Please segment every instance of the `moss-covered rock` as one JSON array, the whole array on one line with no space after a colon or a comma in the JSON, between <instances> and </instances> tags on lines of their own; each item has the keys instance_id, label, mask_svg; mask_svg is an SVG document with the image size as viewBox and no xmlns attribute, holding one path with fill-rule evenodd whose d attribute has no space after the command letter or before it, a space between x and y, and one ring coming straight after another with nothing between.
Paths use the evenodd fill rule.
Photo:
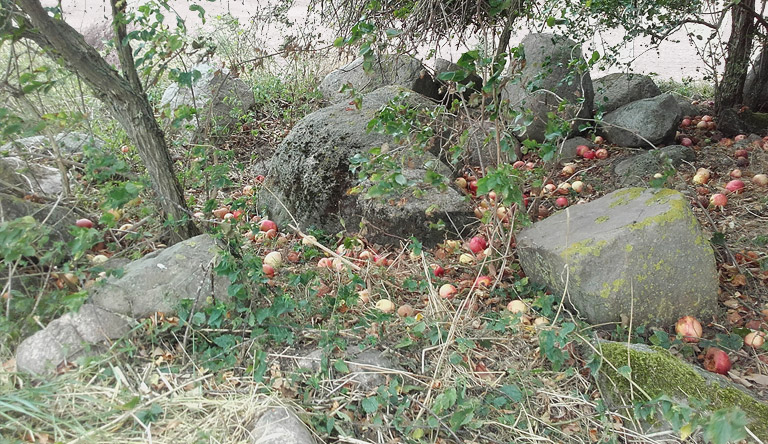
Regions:
<instances>
[{"instance_id":1,"label":"moss-covered rock","mask_svg":"<svg viewBox=\"0 0 768 444\"><path fill-rule=\"evenodd\" d=\"M706 319L715 313L718 284L713 251L704 237L685 197L677 191L665 189L628 188L619 190L587 204L567 208L521 232L518 238L518 254L522 268L532 280L546 285L558 296L567 289L566 302L591 324L606 324L632 318L634 325L647 324L666 327L674 323L680 316L691 315Z\"/></svg>"},{"instance_id":2,"label":"moss-covered rock","mask_svg":"<svg viewBox=\"0 0 768 444\"><path fill-rule=\"evenodd\" d=\"M742 387L733 383L721 376L708 372L684 362L662 348L643 345L601 341L596 344L603 356L603 363L597 380L608 403L615 406L624 405L631 401L647 401L638 388L650 397L654 398L664 395L686 406L692 398L701 401L708 405L708 410L713 411L726 408L737 407L745 412L749 421L748 427L753 433L764 441L768 438L768 404L757 399ZM631 379L635 386L631 387L630 381L615 370L625 366L631 367Z\"/></svg>"}]
</instances>

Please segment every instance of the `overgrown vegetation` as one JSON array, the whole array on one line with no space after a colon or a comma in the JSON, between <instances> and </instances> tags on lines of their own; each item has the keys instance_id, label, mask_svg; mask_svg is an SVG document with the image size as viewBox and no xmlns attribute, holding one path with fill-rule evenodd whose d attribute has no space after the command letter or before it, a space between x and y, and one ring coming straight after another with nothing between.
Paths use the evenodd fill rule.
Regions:
<instances>
[{"instance_id":1,"label":"overgrown vegetation","mask_svg":"<svg viewBox=\"0 0 768 444\"><path fill-rule=\"evenodd\" d=\"M521 271L512 247L518 228L550 213L555 196L540 191L561 172L550 160L569 132L571 121L552 114L545 141L517 144L512 134L531 123L527 113L507 108L497 95L508 79L507 45L492 40L458 59L458 68L440 80L459 82L475 72L485 79L483 90L463 96L470 88L453 82L456 100L430 111L416 110L394 100L369 123L369 130L390 134L418 154L435 149L467 179L477 179L473 200L479 209L477 231L488 239L491 250L484 259L461 263L462 242L450 240L428 251L416 239L390 252L351 234L311 232L315 243L283 226L275 239L256 235L262 208L255 195L263 180L252 167L268 157L297 121L322 104L315 88L329 54L289 39L276 59L255 46L261 31L230 16L206 18L212 26L195 35L184 26L170 30L158 14L172 14L161 0L124 17L144 30L130 37L147 95L155 105L170 82L188 85L194 80L197 60L225 65L251 87L257 106L237 116L239 124L214 143L197 143L183 136L167 141L190 216L199 211L198 225L226 245L214 271L229 279L229 301L199 307L186 300L174 315L159 314L140 321L131 335L110 345L108 351L73 363L48 382L13 372L12 356L18 343L53 319L80 306L101 274L121 274L101 260L135 259L166 246L173 228L153 207L152 180L126 132L75 76L13 36L0 41L9 63L1 92L0 142L40 133L48 138L73 129L104 141L103 147L92 144L77 157L55 152L28 158L66 168L72 180L67 202L82 214L99 215L96 228L74 227L61 239L30 218L0 221L3 315L0 325L0 442L171 442L248 442L248 428L262 406L291 404L324 442L640 442L681 441L690 436L720 443L746 438L744 412L690 399L687 405L665 397L650 397L638 390L624 405L609 404L596 379L604 362L596 338L656 345L693 361L702 348L715 345L741 357L743 369L765 374L765 347L748 353L741 350L748 323L762 318L768 266L765 228L759 219L739 218L768 205L765 196L751 195L729 214L697 209L718 252L726 301L740 307L725 325L711 324L707 340L696 346L665 330L618 324L598 331L570 314L561 298L530 282ZM435 2L345 2L344 11L367 7L368 16L339 22L353 30L336 43L371 59L385 49L384 41L399 49L431 30L437 38L476 27L484 31L510 29L514 20L538 19L554 30L577 19L506 2L448 2L452 8L439 20L428 15ZM389 198L414 185L397 172L401 161L380 147L352 161L360 180L371 180L368 198ZM461 171L471 127L477 121L496 122L480 139L494 146L499 167ZM594 199L610 191L605 163L596 168L583 165L568 178L594 184L586 198L571 189L570 199ZM704 143L711 133L697 132L713 172L728 174L728 165L715 165L728 151L728 141ZM388 368L353 366L353 354L368 350L386 351ZM712 88L686 84L665 86L695 100L712 99ZM690 183L691 170L665 170L657 186ZM279 250L287 263L273 278L264 272L263 257ZM195 121L197 109L188 108L168 119L180 128ZM423 181L444 188L454 179L430 170ZM346 257L356 266L317 267L318 259ZM410 310L386 313L375 304L384 298ZM448 282L459 287L455 299L440 298L438 288ZM211 213L222 206L243 214L228 221ZM611 12L613 3L600 2L588 14ZM757 150L752 165L768 166L768 155ZM525 313L510 313L507 303L523 300ZM633 381L631 362L613 373ZM366 387L351 382L363 373L376 382ZM664 420L669 424L660 433L648 425ZM512 168L515 159L532 163L529 168ZM434 273L433 263L447 268L444 276ZM406 17L412 28L394 29ZM669 6L691 10L696 2ZM611 53L588 60L594 65ZM589 134L591 121L579 128Z\"/></svg>"}]
</instances>

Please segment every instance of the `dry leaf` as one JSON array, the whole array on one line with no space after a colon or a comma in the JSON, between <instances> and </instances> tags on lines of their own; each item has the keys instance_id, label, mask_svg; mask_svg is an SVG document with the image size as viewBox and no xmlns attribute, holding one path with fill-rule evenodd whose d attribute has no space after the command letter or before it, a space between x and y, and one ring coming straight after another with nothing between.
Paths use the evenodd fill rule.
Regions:
<instances>
[{"instance_id":1,"label":"dry leaf","mask_svg":"<svg viewBox=\"0 0 768 444\"><path fill-rule=\"evenodd\" d=\"M746 278L745 276L741 274L736 274L731 281L731 285L738 287L746 285Z\"/></svg>"}]
</instances>

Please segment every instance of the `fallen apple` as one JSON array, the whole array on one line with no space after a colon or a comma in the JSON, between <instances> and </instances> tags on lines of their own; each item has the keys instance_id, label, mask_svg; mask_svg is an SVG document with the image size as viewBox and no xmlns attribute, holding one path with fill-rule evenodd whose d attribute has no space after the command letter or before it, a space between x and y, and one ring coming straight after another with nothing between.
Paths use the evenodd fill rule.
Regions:
<instances>
[{"instance_id":1,"label":"fallen apple","mask_svg":"<svg viewBox=\"0 0 768 444\"><path fill-rule=\"evenodd\" d=\"M94 224L90 219L85 218L81 218L81 219L76 220L75 224L77 227L84 228L91 228L95 225Z\"/></svg>"},{"instance_id":2,"label":"fallen apple","mask_svg":"<svg viewBox=\"0 0 768 444\"><path fill-rule=\"evenodd\" d=\"M487 287L491 286L493 281L492 281L491 277L487 276L488 275L484 275L476 278L474 285L477 287Z\"/></svg>"},{"instance_id":3,"label":"fallen apple","mask_svg":"<svg viewBox=\"0 0 768 444\"><path fill-rule=\"evenodd\" d=\"M444 268L437 264L431 264L430 267L431 268L433 273L435 277L440 277L444 276L445 272Z\"/></svg>"},{"instance_id":4,"label":"fallen apple","mask_svg":"<svg viewBox=\"0 0 768 444\"><path fill-rule=\"evenodd\" d=\"M414 314L414 310L412 306L408 304L405 304L400 306L397 310L397 312L398 316L403 317L409 317L413 315Z\"/></svg>"},{"instance_id":5,"label":"fallen apple","mask_svg":"<svg viewBox=\"0 0 768 444\"><path fill-rule=\"evenodd\" d=\"M265 219L261 221L260 226L260 230L266 232L266 231L273 230L277 231L278 228L276 223L274 221L267 219Z\"/></svg>"},{"instance_id":6,"label":"fallen apple","mask_svg":"<svg viewBox=\"0 0 768 444\"><path fill-rule=\"evenodd\" d=\"M565 208L567 205L568 207L569 202L567 197L561 196L556 199L555 204L558 208Z\"/></svg>"},{"instance_id":7,"label":"fallen apple","mask_svg":"<svg viewBox=\"0 0 768 444\"><path fill-rule=\"evenodd\" d=\"M732 180L727 183L725 188L730 192L735 193L737 194L742 192L745 186L744 182L742 180L738 179L733 179L735 180Z\"/></svg>"},{"instance_id":8,"label":"fallen apple","mask_svg":"<svg viewBox=\"0 0 768 444\"><path fill-rule=\"evenodd\" d=\"M387 299L380 299L376 304L376 308L384 313L393 313L395 310L395 306L393 302Z\"/></svg>"},{"instance_id":9,"label":"fallen apple","mask_svg":"<svg viewBox=\"0 0 768 444\"><path fill-rule=\"evenodd\" d=\"M225 206L217 209L212 212L215 218L222 219L228 212L229 214L229 207Z\"/></svg>"},{"instance_id":10,"label":"fallen apple","mask_svg":"<svg viewBox=\"0 0 768 444\"><path fill-rule=\"evenodd\" d=\"M699 342L703 332L700 322L694 316L683 316L676 322L675 329L676 333L682 336L684 342L695 343Z\"/></svg>"},{"instance_id":11,"label":"fallen apple","mask_svg":"<svg viewBox=\"0 0 768 444\"><path fill-rule=\"evenodd\" d=\"M269 277L270 278L274 277L275 273L275 268L271 265L267 264L263 264L262 270L265 276Z\"/></svg>"},{"instance_id":12,"label":"fallen apple","mask_svg":"<svg viewBox=\"0 0 768 444\"><path fill-rule=\"evenodd\" d=\"M474 256L468 253L462 253L459 258L459 262L464 265L468 265L473 263L475 259Z\"/></svg>"},{"instance_id":13,"label":"fallen apple","mask_svg":"<svg viewBox=\"0 0 768 444\"><path fill-rule=\"evenodd\" d=\"M728 354L717 348L711 347L707 349L704 359L704 368L708 371L724 375L727 374L731 367L731 362Z\"/></svg>"},{"instance_id":14,"label":"fallen apple","mask_svg":"<svg viewBox=\"0 0 768 444\"><path fill-rule=\"evenodd\" d=\"M587 150L583 152L582 157L589 160L594 159L596 156L596 154L594 150Z\"/></svg>"},{"instance_id":15,"label":"fallen apple","mask_svg":"<svg viewBox=\"0 0 768 444\"><path fill-rule=\"evenodd\" d=\"M594 139L594 143L599 145L605 143L605 139L601 136L596 136Z\"/></svg>"},{"instance_id":16,"label":"fallen apple","mask_svg":"<svg viewBox=\"0 0 768 444\"><path fill-rule=\"evenodd\" d=\"M443 284L440 288L438 292L439 296L445 299L450 299L454 297L456 295L457 291L456 287L451 284Z\"/></svg>"},{"instance_id":17,"label":"fallen apple","mask_svg":"<svg viewBox=\"0 0 768 444\"><path fill-rule=\"evenodd\" d=\"M282 254L278 251L274 251L267 254L264 258L263 263L271 266L275 268L275 269L279 268L282 264Z\"/></svg>"},{"instance_id":18,"label":"fallen apple","mask_svg":"<svg viewBox=\"0 0 768 444\"><path fill-rule=\"evenodd\" d=\"M571 186L571 187L574 191L578 193L582 193L584 189L584 183L581 181L575 181Z\"/></svg>"},{"instance_id":19,"label":"fallen apple","mask_svg":"<svg viewBox=\"0 0 768 444\"><path fill-rule=\"evenodd\" d=\"M757 174L753 176L752 181L754 183L757 185L762 186L768 186L768 176L764 174Z\"/></svg>"},{"instance_id":20,"label":"fallen apple","mask_svg":"<svg viewBox=\"0 0 768 444\"><path fill-rule=\"evenodd\" d=\"M480 236L475 236L470 239L469 244L469 248L472 252L476 254L486 249L487 245L486 239Z\"/></svg>"},{"instance_id":21,"label":"fallen apple","mask_svg":"<svg viewBox=\"0 0 768 444\"><path fill-rule=\"evenodd\" d=\"M523 301L518 299L519 300L514 300L509 302L506 307L508 311L514 314L519 313L525 314L528 310L528 306Z\"/></svg>"},{"instance_id":22,"label":"fallen apple","mask_svg":"<svg viewBox=\"0 0 768 444\"><path fill-rule=\"evenodd\" d=\"M728 199L726 198L728 197L723 194L719 193L712 195L710 199L710 204L711 206L720 207L724 207L727 203Z\"/></svg>"},{"instance_id":23,"label":"fallen apple","mask_svg":"<svg viewBox=\"0 0 768 444\"><path fill-rule=\"evenodd\" d=\"M608 158L609 154L606 148L601 148L595 151L595 157L602 160Z\"/></svg>"},{"instance_id":24,"label":"fallen apple","mask_svg":"<svg viewBox=\"0 0 768 444\"><path fill-rule=\"evenodd\" d=\"M755 349L761 348L765 341L764 333L759 331L753 331L749 333L744 337L744 342L745 346L751 347Z\"/></svg>"},{"instance_id":25,"label":"fallen apple","mask_svg":"<svg viewBox=\"0 0 768 444\"><path fill-rule=\"evenodd\" d=\"M576 148L576 154L579 156L583 156L584 152L591 149L590 148L590 147L586 145L578 145Z\"/></svg>"},{"instance_id":26,"label":"fallen apple","mask_svg":"<svg viewBox=\"0 0 768 444\"><path fill-rule=\"evenodd\" d=\"M688 147L692 146L693 144L692 140L689 138L685 137L680 140L680 144L683 146Z\"/></svg>"}]
</instances>

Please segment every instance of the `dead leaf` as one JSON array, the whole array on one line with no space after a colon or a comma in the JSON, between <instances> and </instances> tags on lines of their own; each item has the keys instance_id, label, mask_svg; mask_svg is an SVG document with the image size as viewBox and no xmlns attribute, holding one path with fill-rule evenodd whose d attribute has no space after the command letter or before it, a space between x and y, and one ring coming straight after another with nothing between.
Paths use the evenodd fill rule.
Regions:
<instances>
[{"instance_id":1,"label":"dead leaf","mask_svg":"<svg viewBox=\"0 0 768 444\"><path fill-rule=\"evenodd\" d=\"M768 386L768 375L756 374L750 374L752 375L748 375L744 376L744 379L750 380L756 384L763 386Z\"/></svg>"},{"instance_id":2,"label":"dead leaf","mask_svg":"<svg viewBox=\"0 0 768 444\"><path fill-rule=\"evenodd\" d=\"M731 281L732 286L740 287L746 285L746 278L745 276L741 274L736 274Z\"/></svg>"}]
</instances>

